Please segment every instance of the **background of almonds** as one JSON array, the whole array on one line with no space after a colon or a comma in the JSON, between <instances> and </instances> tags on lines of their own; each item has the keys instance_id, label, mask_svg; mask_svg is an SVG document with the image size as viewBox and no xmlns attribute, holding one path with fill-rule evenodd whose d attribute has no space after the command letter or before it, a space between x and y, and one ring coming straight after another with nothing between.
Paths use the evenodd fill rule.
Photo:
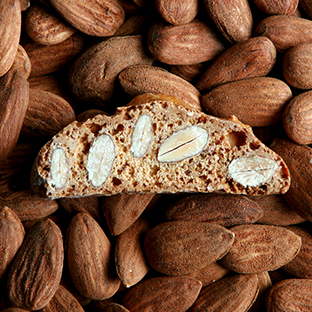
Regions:
<instances>
[{"instance_id":1,"label":"background of almonds","mask_svg":"<svg viewBox=\"0 0 312 312\"><path fill-rule=\"evenodd\" d=\"M312 6L309 0L230 0L154 0L74 0L0 0L0 204L0 305L1 311L218 311L312 311L312 234L310 228L312 217L312 176L311 171L312 117ZM290 170L293 185L285 195L250 197L214 194L138 195L122 195L53 200L44 199L33 193L29 184L31 166L41 146L66 125L76 119L81 121L96 114L113 114L115 107L125 105L135 96L144 93L165 93L187 102L189 106L219 117L237 116L239 120L250 125L261 140L284 158Z\"/></svg>"}]
</instances>

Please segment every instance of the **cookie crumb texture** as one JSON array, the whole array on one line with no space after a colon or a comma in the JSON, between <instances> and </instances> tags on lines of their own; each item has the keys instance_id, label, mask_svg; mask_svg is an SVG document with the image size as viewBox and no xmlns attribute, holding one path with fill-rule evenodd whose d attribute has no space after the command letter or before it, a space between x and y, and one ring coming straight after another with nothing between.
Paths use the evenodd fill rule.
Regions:
<instances>
[{"instance_id":1,"label":"cookie crumb texture","mask_svg":"<svg viewBox=\"0 0 312 312\"><path fill-rule=\"evenodd\" d=\"M146 103L118 108L113 116L98 115L81 123L76 121L67 126L42 148L35 162L31 181L34 191L43 193L49 198L74 197L97 195L112 195L118 193L159 193L200 192L204 193L218 191L235 194L247 194L252 195L284 193L289 189L290 183L289 171L283 160L254 136L250 127L241 123L234 117L227 119L220 119L195 110L191 110L167 100L159 100Z\"/></svg>"}]
</instances>

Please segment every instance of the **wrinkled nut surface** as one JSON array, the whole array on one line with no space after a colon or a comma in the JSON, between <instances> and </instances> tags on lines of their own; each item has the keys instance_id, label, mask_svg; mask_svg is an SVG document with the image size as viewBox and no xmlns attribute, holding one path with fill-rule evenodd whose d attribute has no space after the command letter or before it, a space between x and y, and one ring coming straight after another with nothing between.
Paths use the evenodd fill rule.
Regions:
<instances>
[{"instance_id":1,"label":"wrinkled nut surface","mask_svg":"<svg viewBox=\"0 0 312 312\"><path fill-rule=\"evenodd\" d=\"M53 153L52 155L51 162L51 178L56 188L62 188L66 183L68 179L69 169L70 169L68 163L66 155L63 149L59 148L56 148Z\"/></svg>"},{"instance_id":2,"label":"wrinkled nut surface","mask_svg":"<svg viewBox=\"0 0 312 312\"><path fill-rule=\"evenodd\" d=\"M231 178L245 187L250 186L254 186L252 187L258 186L270 179L274 174L278 168L278 164L273 160L266 158L258 156L252 156L250 157L243 157L235 159L231 162L228 168L228 172Z\"/></svg>"},{"instance_id":3,"label":"wrinkled nut surface","mask_svg":"<svg viewBox=\"0 0 312 312\"><path fill-rule=\"evenodd\" d=\"M153 139L153 131L152 126L153 128L151 117L147 115L143 115L138 118L138 119L134 127L132 134L132 138L131 151L134 157L140 158L146 154L150 146Z\"/></svg>"},{"instance_id":4,"label":"wrinkled nut surface","mask_svg":"<svg viewBox=\"0 0 312 312\"><path fill-rule=\"evenodd\" d=\"M88 162L86 168L88 172L89 176L89 180L91 181L93 185L97 187L103 184L107 178L111 170L115 157L115 148L114 143L109 135L104 134L95 139L90 149L88 157Z\"/></svg>"},{"instance_id":5,"label":"wrinkled nut surface","mask_svg":"<svg viewBox=\"0 0 312 312\"><path fill-rule=\"evenodd\" d=\"M206 145L208 141L209 136L208 131L198 126L192 126L185 129L179 131L173 134L165 140L162 144L159 149L158 156L158 161L163 162L174 162L182 160L186 158L194 156L198 154L203 150Z\"/></svg>"}]
</instances>

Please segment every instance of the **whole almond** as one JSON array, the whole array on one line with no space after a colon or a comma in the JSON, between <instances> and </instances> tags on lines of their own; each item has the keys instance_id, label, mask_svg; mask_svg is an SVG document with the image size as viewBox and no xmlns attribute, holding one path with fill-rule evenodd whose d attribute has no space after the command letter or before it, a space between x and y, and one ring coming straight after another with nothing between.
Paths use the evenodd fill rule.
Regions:
<instances>
[{"instance_id":1,"label":"whole almond","mask_svg":"<svg viewBox=\"0 0 312 312\"><path fill-rule=\"evenodd\" d=\"M112 248L111 244L103 230L97 222L87 213L77 213L71 220L68 228L66 240L67 242L67 255L69 271L73 282L77 290L83 295L88 298L99 300L105 299L113 296L117 291L121 282L114 269Z\"/></svg>"},{"instance_id":2,"label":"whole almond","mask_svg":"<svg viewBox=\"0 0 312 312\"><path fill-rule=\"evenodd\" d=\"M200 92L204 92L212 88L222 84L246 78L266 76L272 69L276 61L276 50L271 40L265 37L254 37L241 42L237 43L221 54L200 78L196 86Z\"/></svg>"},{"instance_id":3,"label":"whole almond","mask_svg":"<svg viewBox=\"0 0 312 312\"><path fill-rule=\"evenodd\" d=\"M148 261L152 268L161 273L169 275L179 275L186 274L197 271L221 258L227 253L234 241L234 233L221 226L204 222L188 221L171 221L158 224L147 232L144 242L145 251Z\"/></svg>"},{"instance_id":4,"label":"whole almond","mask_svg":"<svg viewBox=\"0 0 312 312\"><path fill-rule=\"evenodd\" d=\"M207 222L222 225L220 226L229 227L241 224L254 223L262 217L263 213L260 207L253 201L243 196L234 196L226 194L194 194L181 199L176 202L167 209L163 217L164 221L176 221L180 220L189 221L196 221Z\"/></svg>"},{"instance_id":5,"label":"whole almond","mask_svg":"<svg viewBox=\"0 0 312 312\"><path fill-rule=\"evenodd\" d=\"M250 274L251 273L259 273L265 271L271 271L280 268L294 258L298 253L301 247L301 237L283 227L264 225L253 225L241 225L233 227L230 230L234 233L235 237L234 243L226 255L220 260L222 265L238 273Z\"/></svg>"},{"instance_id":6,"label":"whole almond","mask_svg":"<svg viewBox=\"0 0 312 312\"><path fill-rule=\"evenodd\" d=\"M161 62L172 65L184 65L195 64L211 60L223 52L226 48L224 43L212 28L210 27L205 22L195 19L187 24L178 26L169 24L162 21L157 22L150 27L147 38L147 45L152 55Z\"/></svg>"},{"instance_id":7,"label":"whole almond","mask_svg":"<svg viewBox=\"0 0 312 312\"><path fill-rule=\"evenodd\" d=\"M15 69L19 71L24 74L25 74L25 78L28 79L30 75L31 71L31 63L28 55L24 48L20 45L19 44L17 53L11 69Z\"/></svg>"},{"instance_id":8,"label":"whole almond","mask_svg":"<svg viewBox=\"0 0 312 312\"><path fill-rule=\"evenodd\" d=\"M119 277L121 281L126 287L130 287L136 284L147 274L149 270L149 266L144 253L144 244L143 244L146 233L150 228L149 224L146 219L139 218L134 224L122 233L116 238L115 247L115 260L116 270Z\"/></svg>"},{"instance_id":9,"label":"whole almond","mask_svg":"<svg viewBox=\"0 0 312 312\"><path fill-rule=\"evenodd\" d=\"M106 106L116 93L115 85L117 81L117 76L122 70L128 66L136 64L144 64L151 65L154 60L145 49L142 35L113 37L96 44L85 51L72 66L69 75L69 86L73 94L82 102L92 102L101 108Z\"/></svg>"},{"instance_id":10,"label":"whole almond","mask_svg":"<svg viewBox=\"0 0 312 312\"><path fill-rule=\"evenodd\" d=\"M150 93L168 94L183 99L192 109L202 110L200 100L200 93L192 84L181 78L163 69L164 68L148 65L134 65L127 67L119 73L118 80L123 90L129 97L133 98L139 94Z\"/></svg>"},{"instance_id":11,"label":"whole almond","mask_svg":"<svg viewBox=\"0 0 312 312\"><path fill-rule=\"evenodd\" d=\"M301 237L302 241L302 245L298 254L292 260L282 267L283 270L296 277L305 278L312 278L312 271L311 267L312 257L312 235L310 231L301 227L297 226L289 226L288 229L292 231L296 234Z\"/></svg>"},{"instance_id":12,"label":"whole almond","mask_svg":"<svg viewBox=\"0 0 312 312\"><path fill-rule=\"evenodd\" d=\"M131 312L123 306L117 303L111 303L109 304L102 310L100 311L103 312Z\"/></svg>"},{"instance_id":13,"label":"whole almond","mask_svg":"<svg viewBox=\"0 0 312 312\"><path fill-rule=\"evenodd\" d=\"M312 196L309 190L312 183L311 177L312 177L311 169L312 149L308 146L297 144L288 139L278 138L271 143L270 147L284 159L290 171L292 182L289 190L283 196L293 210L306 220L312 221Z\"/></svg>"},{"instance_id":14,"label":"whole almond","mask_svg":"<svg viewBox=\"0 0 312 312\"><path fill-rule=\"evenodd\" d=\"M288 137L293 141L298 144L312 144L312 125L310 120L312 113L311 101L312 99L312 91L306 91L299 94L292 98L284 110L282 118L284 130L285 130Z\"/></svg>"},{"instance_id":15,"label":"whole almond","mask_svg":"<svg viewBox=\"0 0 312 312\"><path fill-rule=\"evenodd\" d=\"M71 26L56 13L52 9L40 4L33 4L27 11L25 18L25 29L29 37L35 42L39 44L48 45L53 44L57 44L67 39L75 33L76 29Z\"/></svg>"},{"instance_id":16,"label":"whole almond","mask_svg":"<svg viewBox=\"0 0 312 312\"><path fill-rule=\"evenodd\" d=\"M269 38L274 44L278 52L283 53L287 52L291 48L304 43L312 43L312 21L308 19L290 15L274 15L266 18L261 21L257 26L255 32L255 36L264 36Z\"/></svg>"},{"instance_id":17,"label":"whole almond","mask_svg":"<svg viewBox=\"0 0 312 312\"><path fill-rule=\"evenodd\" d=\"M67 20L73 27L86 34L92 36L106 37L114 34L124 21L125 17L125 12L119 0L94 0L86 2L83 0L70 1L72 0L50 0L51 3L63 18Z\"/></svg>"},{"instance_id":18,"label":"whole almond","mask_svg":"<svg viewBox=\"0 0 312 312\"><path fill-rule=\"evenodd\" d=\"M258 8L266 14L269 15L288 15L293 14L296 10L298 6L299 1L297 0L279 0L275 1L267 0L254 0L254 2Z\"/></svg>"},{"instance_id":19,"label":"whole almond","mask_svg":"<svg viewBox=\"0 0 312 312\"><path fill-rule=\"evenodd\" d=\"M298 311L306 312L311 311L312 307L311 301L312 301L312 279L301 279L291 278L280 281L271 287L267 294L266 299L266 311L269 312L285 311L289 311L293 312Z\"/></svg>"},{"instance_id":20,"label":"whole almond","mask_svg":"<svg viewBox=\"0 0 312 312\"><path fill-rule=\"evenodd\" d=\"M156 0L155 3L156 8L163 19L171 24L176 25L181 25L186 24L192 21L196 16L199 10L199 1L197 0Z\"/></svg>"},{"instance_id":21,"label":"whole almond","mask_svg":"<svg viewBox=\"0 0 312 312\"><path fill-rule=\"evenodd\" d=\"M61 232L57 225L51 219L37 222L31 229L26 236L21 247L18 252L14 260L10 269L7 281L7 286L8 296L13 306L24 308L28 310L38 310L44 308L54 296L59 286L62 274L64 253L63 246L63 241Z\"/></svg>"},{"instance_id":22,"label":"whole almond","mask_svg":"<svg viewBox=\"0 0 312 312\"><path fill-rule=\"evenodd\" d=\"M2 0L0 4L0 14L1 18L0 31L0 38L1 42L0 49L0 77L7 73L13 64L15 57L17 53L21 34L21 11L20 0Z\"/></svg>"},{"instance_id":23,"label":"whole almond","mask_svg":"<svg viewBox=\"0 0 312 312\"><path fill-rule=\"evenodd\" d=\"M311 55L312 49L312 43L306 43L304 44L300 44L288 50L284 57L283 62L283 73L284 77L288 84L296 88L300 89L307 90L312 88L312 77L311 79L310 74L312 67L312 59Z\"/></svg>"},{"instance_id":24,"label":"whole almond","mask_svg":"<svg viewBox=\"0 0 312 312\"><path fill-rule=\"evenodd\" d=\"M253 127L267 126L281 120L284 109L292 97L292 92L290 88L286 83L279 79L270 77L256 77L236 81L224 84L216 87L209 92L202 96L202 104L207 113L220 118L227 118L234 114L240 121Z\"/></svg>"},{"instance_id":25,"label":"whole almond","mask_svg":"<svg viewBox=\"0 0 312 312\"><path fill-rule=\"evenodd\" d=\"M257 274L251 274L247 275L241 274L226 277L207 286L202 289L197 299L189 311L189 312L212 311L228 311L243 312L249 309L257 297L259 291L259 287Z\"/></svg>"},{"instance_id":26,"label":"whole almond","mask_svg":"<svg viewBox=\"0 0 312 312\"><path fill-rule=\"evenodd\" d=\"M0 281L6 272L20 247L24 239L25 231L23 226L20 220L10 207L4 206L6 207L0 208L0 248L1 252L0 257Z\"/></svg>"},{"instance_id":27,"label":"whole almond","mask_svg":"<svg viewBox=\"0 0 312 312\"><path fill-rule=\"evenodd\" d=\"M209 15L212 20L216 25L226 39L232 43L240 42L248 39L252 36L253 24L253 18L251 10L249 4L247 0L215 1L204 0L204 4Z\"/></svg>"},{"instance_id":28,"label":"whole almond","mask_svg":"<svg viewBox=\"0 0 312 312\"><path fill-rule=\"evenodd\" d=\"M29 89L29 102L21 131L21 135L25 137L31 137L31 138L52 136L61 130L70 123L75 120L75 113L72 107L66 100L59 96L50 92L32 89Z\"/></svg>"},{"instance_id":29,"label":"whole almond","mask_svg":"<svg viewBox=\"0 0 312 312\"><path fill-rule=\"evenodd\" d=\"M207 66L208 65L204 62L202 63L186 65L172 65L168 66L168 70L174 74L182 78L195 85L199 78L204 72Z\"/></svg>"},{"instance_id":30,"label":"whole almond","mask_svg":"<svg viewBox=\"0 0 312 312\"><path fill-rule=\"evenodd\" d=\"M202 287L202 283L190 277L182 276L161 276L147 279L130 288L126 293L121 303L131 312L148 311L157 311L161 312L174 311L185 312L190 308L196 299Z\"/></svg>"}]
</instances>

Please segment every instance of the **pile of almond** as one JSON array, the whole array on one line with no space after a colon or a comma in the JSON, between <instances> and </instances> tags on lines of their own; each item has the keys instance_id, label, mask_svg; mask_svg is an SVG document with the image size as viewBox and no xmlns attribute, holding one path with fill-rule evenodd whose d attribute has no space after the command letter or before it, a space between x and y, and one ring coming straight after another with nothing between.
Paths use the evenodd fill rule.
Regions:
<instances>
[{"instance_id":1,"label":"pile of almond","mask_svg":"<svg viewBox=\"0 0 312 312\"><path fill-rule=\"evenodd\" d=\"M312 233L309 225L312 220L312 119L312 4L310 0L154 0L0 0L0 307L5 312L42 311L92 311L96 312L191 311L260 311L312 311ZM291 175L291 187L285 195L250 196L221 194L118 194L114 196L48 199L34 193L30 181L31 169L39 149L62 129L74 120L82 121L97 114L113 114L117 107L127 105L135 96L146 93L167 94L186 102L192 108L220 118L227 118L233 115L252 128L256 136L285 160Z\"/></svg>"}]
</instances>

